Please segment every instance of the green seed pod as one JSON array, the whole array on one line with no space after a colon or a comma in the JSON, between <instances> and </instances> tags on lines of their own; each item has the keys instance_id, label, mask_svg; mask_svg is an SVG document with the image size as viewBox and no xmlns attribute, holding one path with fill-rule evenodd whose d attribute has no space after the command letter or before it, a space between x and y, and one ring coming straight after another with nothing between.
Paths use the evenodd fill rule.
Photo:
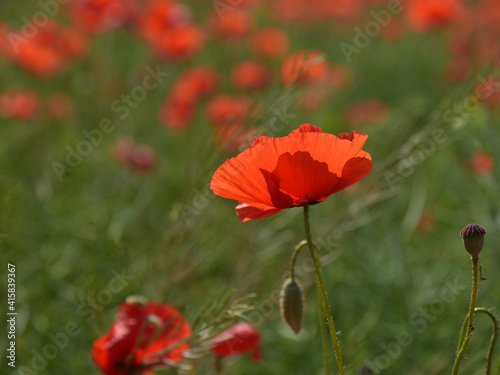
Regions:
<instances>
[{"instance_id":1,"label":"green seed pod","mask_svg":"<svg viewBox=\"0 0 500 375\"><path fill-rule=\"evenodd\" d=\"M464 247L473 257L477 257L483 248L484 242L485 229L477 224L470 224L463 228L460 234L463 239Z\"/></svg>"},{"instance_id":2,"label":"green seed pod","mask_svg":"<svg viewBox=\"0 0 500 375\"><path fill-rule=\"evenodd\" d=\"M288 324L293 331L297 334L300 332L302 325L305 307L303 294L301 286L293 279L289 278L284 283L281 290L280 299L280 310L283 321Z\"/></svg>"}]
</instances>

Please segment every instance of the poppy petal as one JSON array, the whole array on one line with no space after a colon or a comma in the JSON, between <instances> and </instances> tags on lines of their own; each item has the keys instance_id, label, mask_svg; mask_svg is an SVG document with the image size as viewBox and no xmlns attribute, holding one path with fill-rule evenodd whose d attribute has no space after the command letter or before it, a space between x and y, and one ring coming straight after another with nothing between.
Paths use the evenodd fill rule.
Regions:
<instances>
[{"instance_id":1,"label":"poppy petal","mask_svg":"<svg viewBox=\"0 0 500 375\"><path fill-rule=\"evenodd\" d=\"M269 207L269 209L260 209L249 205L245 203L241 203L236 206L235 210L241 222L245 222L250 220L263 219L271 216L281 211L282 210L273 207Z\"/></svg>"}]
</instances>

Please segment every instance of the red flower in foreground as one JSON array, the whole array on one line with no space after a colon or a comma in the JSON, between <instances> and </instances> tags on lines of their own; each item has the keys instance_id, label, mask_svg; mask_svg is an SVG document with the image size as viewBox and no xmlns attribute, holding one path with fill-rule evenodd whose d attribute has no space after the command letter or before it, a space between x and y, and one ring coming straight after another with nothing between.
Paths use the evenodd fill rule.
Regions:
<instances>
[{"instance_id":1,"label":"red flower in foreground","mask_svg":"<svg viewBox=\"0 0 500 375\"><path fill-rule=\"evenodd\" d=\"M256 362L261 361L260 343L261 339L261 335L253 326L246 322L242 322L231 327L212 339L210 344L212 352L217 356L221 358L232 356L243 355L249 352L252 353L251 361Z\"/></svg>"},{"instance_id":2,"label":"red flower in foreground","mask_svg":"<svg viewBox=\"0 0 500 375\"><path fill-rule=\"evenodd\" d=\"M181 342L191 336L191 329L188 323L184 322L182 315L175 309L169 305L151 302L141 303L128 299L120 305L114 321L109 332L97 339L93 344L91 351L94 361L103 372L108 375L151 374L153 369L157 367L164 367L174 363L178 363L184 359L183 352L191 346L187 343Z\"/></svg>"},{"instance_id":3,"label":"red flower in foreground","mask_svg":"<svg viewBox=\"0 0 500 375\"><path fill-rule=\"evenodd\" d=\"M331 195L357 182L370 173L372 166L371 156L361 149L368 136L357 132L344 133L337 136L325 133L318 127L305 124L286 137L274 138L263 136L256 138L253 145L236 157L226 161L215 173L211 182L211 189L217 195L241 202L236 208L237 214L242 222L254 219L261 219L274 215L283 209L322 202Z\"/></svg>"}]
</instances>

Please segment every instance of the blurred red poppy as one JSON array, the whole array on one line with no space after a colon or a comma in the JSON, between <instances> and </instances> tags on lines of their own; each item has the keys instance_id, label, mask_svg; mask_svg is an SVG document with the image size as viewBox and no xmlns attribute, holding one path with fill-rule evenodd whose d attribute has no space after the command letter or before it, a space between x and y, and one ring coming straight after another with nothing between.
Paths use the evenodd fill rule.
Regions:
<instances>
[{"instance_id":1,"label":"blurred red poppy","mask_svg":"<svg viewBox=\"0 0 500 375\"><path fill-rule=\"evenodd\" d=\"M132 0L73 0L66 3L68 16L78 25L93 33L105 33L123 25L132 20L135 16L137 11L135 2Z\"/></svg>"},{"instance_id":2,"label":"blurred red poppy","mask_svg":"<svg viewBox=\"0 0 500 375\"><path fill-rule=\"evenodd\" d=\"M234 67L231 74L231 79L234 86L239 89L246 91L252 91L266 88L270 85L272 77L270 69L263 63L255 61L246 60L240 62L236 65Z\"/></svg>"},{"instance_id":3,"label":"blurred red poppy","mask_svg":"<svg viewBox=\"0 0 500 375\"><path fill-rule=\"evenodd\" d=\"M241 221L266 218L277 213L283 209L322 202L332 194L342 190L360 180L370 173L372 166L371 156L361 149L368 136L357 132L344 133L337 136L325 133L319 128L305 123L286 137L274 138L263 136L256 138L252 147L241 153L236 157L226 161L215 173L211 182L211 188L214 194L241 202L235 209Z\"/></svg>"},{"instance_id":4,"label":"blurred red poppy","mask_svg":"<svg viewBox=\"0 0 500 375\"><path fill-rule=\"evenodd\" d=\"M1 117L25 120L33 119L38 115L40 107L40 100L37 94L32 91L12 91L0 95L0 115Z\"/></svg>"},{"instance_id":5,"label":"blurred red poppy","mask_svg":"<svg viewBox=\"0 0 500 375\"><path fill-rule=\"evenodd\" d=\"M250 49L254 54L269 57L280 57L288 51L289 47L289 41L288 37L284 32L279 29L275 28L267 28L256 31L250 40Z\"/></svg>"},{"instance_id":6,"label":"blurred red poppy","mask_svg":"<svg viewBox=\"0 0 500 375\"><path fill-rule=\"evenodd\" d=\"M328 63L324 59L322 53L318 51L301 51L291 55L283 62L281 70L281 80L284 86L295 84L314 83L324 83L328 80L330 71Z\"/></svg>"},{"instance_id":7,"label":"blurred red poppy","mask_svg":"<svg viewBox=\"0 0 500 375\"><path fill-rule=\"evenodd\" d=\"M432 0L413 0L408 2L406 15L409 26L414 30L418 32L426 32L448 26L453 22L457 21L463 14L464 10L461 0L442 0L438 1Z\"/></svg>"},{"instance_id":8,"label":"blurred red poppy","mask_svg":"<svg viewBox=\"0 0 500 375\"><path fill-rule=\"evenodd\" d=\"M484 176L489 175L493 172L494 168L494 161L490 154L486 152L482 151L477 151L473 156L471 162L472 168L474 172L478 175L482 175Z\"/></svg>"},{"instance_id":9,"label":"blurred red poppy","mask_svg":"<svg viewBox=\"0 0 500 375\"><path fill-rule=\"evenodd\" d=\"M230 152L235 152L242 148L250 146L257 133L257 130L253 128L245 128L242 124L238 123L232 124L225 124L218 127L215 137L215 143L218 148L224 149Z\"/></svg>"},{"instance_id":10,"label":"blurred red poppy","mask_svg":"<svg viewBox=\"0 0 500 375\"><path fill-rule=\"evenodd\" d=\"M110 331L99 338L92 345L91 354L98 367L107 375L129 375L133 374L144 375L153 373L153 369L163 367L178 363L184 359L183 353L191 346L184 341L191 336L191 328L184 320L181 314L174 308L165 304L151 302L141 303L128 299L124 303L120 304L114 322L111 326Z\"/></svg>"},{"instance_id":11,"label":"blurred red poppy","mask_svg":"<svg viewBox=\"0 0 500 375\"><path fill-rule=\"evenodd\" d=\"M113 147L112 152L114 158L117 161L128 169L134 172L138 172L146 174L153 172L157 163L157 159L155 151L149 145L140 144L128 139L123 139L116 142Z\"/></svg>"},{"instance_id":12,"label":"blurred red poppy","mask_svg":"<svg viewBox=\"0 0 500 375\"><path fill-rule=\"evenodd\" d=\"M47 101L46 104L47 111L50 118L55 120L59 120L67 118L72 114L73 110L73 103L67 95L63 93L57 93L50 96Z\"/></svg>"},{"instance_id":13,"label":"blurred red poppy","mask_svg":"<svg viewBox=\"0 0 500 375\"><path fill-rule=\"evenodd\" d=\"M216 125L222 125L232 123L241 123L249 117L250 113L250 100L245 97L238 97L227 95L218 95L209 102L206 110L209 121Z\"/></svg>"},{"instance_id":14,"label":"blurred red poppy","mask_svg":"<svg viewBox=\"0 0 500 375\"><path fill-rule=\"evenodd\" d=\"M345 115L346 121L350 128L357 127L368 124L373 123L381 122L385 120L388 116L389 112L388 106L383 101L376 99L369 99L361 101L352 104L347 110Z\"/></svg>"},{"instance_id":15,"label":"blurred red poppy","mask_svg":"<svg viewBox=\"0 0 500 375\"><path fill-rule=\"evenodd\" d=\"M260 346L261 336L257 329L248 323L243 322L232 326L212 339L209 344L211 347L211 351L218 357L222 358L230 356L240 356L249 353L253 353L251 358L253 362L259 362L262 356L261 355Z\"/></svg>"},{"instance_id":16,"label":"blurred red poppy","mask_svg":"<svg viewBox=\"0 0 500 375\"><path fill-rule=\"evenodd\" d=\"M68 61L83 57L89 50L89 39L79 31L73 28L67 28L55 21L49 21L43 26L39 27L34 35L28 38L22 36L22 34L14 31L9 32L11 39L10 43L0 43L1 52L9 59L24 69L40 77L47 78L55 76Z\"/></svg>"},{"instance_id":17,"label":"blurred red poppy","mask_svg":"<svg viewBox=\"0 0 500 375\"><path fill-rule=\"evenodd\" d=\"M233 40L237 40L247 35L253 27L253 17L251 11L246 7L240 6L231 9L230 11L221 14L214 12L209 20L209 25L216 35L222 38Z\"/></svg>"}]
</instances>

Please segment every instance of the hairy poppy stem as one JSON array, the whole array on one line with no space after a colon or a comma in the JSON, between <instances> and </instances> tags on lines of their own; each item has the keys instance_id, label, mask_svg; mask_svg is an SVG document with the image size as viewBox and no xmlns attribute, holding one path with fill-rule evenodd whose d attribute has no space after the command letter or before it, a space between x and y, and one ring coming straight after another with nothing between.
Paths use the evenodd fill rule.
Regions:
<instances>
[{"instance_id":1,"label":"hairy poppy stem","mask_svg":"<svg viewBox=\"0 0 500 375\"><path fill-rule=\"evenodd\" d=\"M304 206L304 222L307 242L309 246L310 253L314 266L317 280L317 284L320 292L320 296L322 300L324 309L327 319L336 359L340 375L345 375L344 367L334 324L329 301L325 285L322 274L321 267L317 258L311 236L309 220L309 206L306 202Z\"/></svg>"},{"instance_id":2,"label":"hairy poppy stem","mask_svg":"<svg viewBox=\"0 0 500 375\"><path fill-rule=\"evenodd\" d=\"M322 301L321 296L321 291L318 285L318 308L320 328L323 346L323 351L324 373L326 375L330 374L329 362L328 343L328 336L324 322L324 310Z\"/></svg>"},{"instance_id":3,"label":"hairy poppy stem","mask_svg":"<svg viewBox=\"0 0 500 375\"><path fill-rule=\"evenodd\" d=\"M480 306L479 308L475 308L475 313L483 313L489 316L492 321L493 327L493 331L491 339L490 344L486 358L486 362L485 375L491 375L493 358L495 347L498 337L499 328L498 317L489 310Z\"/></svg>"},{"instance_id":4,"label":"hairy poppy stem","mask_svg":"<svg viewBox=\"0 0 500 375\"><path fill-rule=\"evenodd\" d=\"M292 255L291 261L290 264L290 277L293 281L295 275L294 274L294 268L296 261L298 255L301 249L306 245L307 245L307 241L305 240L304 240L299 243L296 246Z\"/></svg>"},{"instance_id":5,"label":"hairy poppy stem","mask_svg":"<svg viewBox=\"0 0 500 375\"><path fill-rule=\"evenodd\" d=\"M465 322L466 328L461 330L461 335L459 341L457 352L452 372L452 375L458 375L460 366L464 355L468 347L471 340L472 335L474 328L474 318L476 302L478 292L479 270L478 266L479 262L478 256L472 255L471 259L473 278L471 297L469 310L468 315Z\"/></svg>"}]
</instances>

